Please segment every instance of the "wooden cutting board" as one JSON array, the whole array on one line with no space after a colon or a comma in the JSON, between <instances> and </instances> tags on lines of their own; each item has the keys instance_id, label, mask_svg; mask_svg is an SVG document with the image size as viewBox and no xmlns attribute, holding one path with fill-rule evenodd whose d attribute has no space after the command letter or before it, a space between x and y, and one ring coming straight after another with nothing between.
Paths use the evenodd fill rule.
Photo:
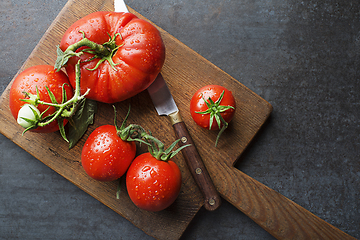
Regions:
<instances>
[{"instance_id":1,"label":"wooden cutting board","mask_svg":"<svg viewBox=\"0 0 360 240\"><path fill-rule=\"evenodd\" d=\"M165 31L159 28L165 42L167 54L162 73L169 86L181 112L182 116L211 176L216 184L221 182L221 166L232 166L270 115L272 108L270 104L227 74L187 47ZM23 129L17 125L10 112L8 105L8 96L12 81L2 95L0 101L0 132L48 166L85 191L127 219L148 234L158 239L178 239L203 204L203 199L180 153L174 159L181 168L183 180L180 196L173 205L164 211L153 213L141 210L134 206L127 195L126 191L122 191L120 200L116 199L115 194L118 181L104 183L93 180L86 175L81 166L80 153L87 136L98 126L106 124L113 124L114 113L112 107L106 104L99 104L94 124L89 129L85 135L72 150L68 150L68 144L62 140L59 133L43 134L28 132L22 137ZM217 133L199 128L192 120L188 110L190 99L197 89L207 84L218 84L232 90L238 106L235 117L226 131L221 137L218 148L213 148ZM33 65L46 64L53 65L56 58L56 47L67 27L80 18L94 11L113 11L113 0L94 0L90 1L82 0L68 2L51 25L22 67L19 72ZM128 123L137 123L150 130L168 146L175 140L173 130L167 118L158 116L150 100L148 93L145 91L126 101L116 104L119 121L124 117L130 103L132 108ZM143 153L146 149L140 148L138 153ZM131 9L129 10L142 18L138 13Z\"/></svg>"},{"instance_id":2,"label":"wooden cutting board","mask_svg":"<svg viewBox=\"0 0 360 240\"><path fill-rule=\"evenodd\" d=\"M280 194L233 167L236 161L268 118L272 110L272 106L260 97L233 78L187 47L165 31L159 28L165 43L167 52L166 61L161 73L166 80L197 147L220 195L278 239L355 239L336 228ZM95 122L73 149L68 150L68 145L61 138L59 133L41 134L29 132L22 136L23 129L17 125L10 112L8 105L8 99L11 82L0 98L0 132L18 145L77 186L130 221L149 235L159 239L179 239L184 231L203 204L203 199L180 153L174 159L182 171L183 183L180 195L174 204L164 211L153 213L141 210L133 205L124 189L118 201L115 196L118 181L104 183L96 181L88 177L81 166L80 153L86 138L96 127L106 124L113 124L113 107L106 104L100 104L95 118ZM236 114L229 127L221 137L218 148L213 148L217 133L201 129L193 122L189 113L189 101L197 89L208 84L218 84L232 90L237 103ZM96 11L113 11L113 0L70 0L61 11L24 64L19 72L33 65L44 64L54 65L56 57L56 48L65 30L79 18ZM175 140L173 130L166 117L158 117L146 90L131 99L116 104L119 121L124 117L130 103L133 108L128 123L137 123L150 130L168 146ZM138 155L147 149L138 148ZM143 19L138 13L131 9L129 10Z\"/></svg>"}]
</instances>

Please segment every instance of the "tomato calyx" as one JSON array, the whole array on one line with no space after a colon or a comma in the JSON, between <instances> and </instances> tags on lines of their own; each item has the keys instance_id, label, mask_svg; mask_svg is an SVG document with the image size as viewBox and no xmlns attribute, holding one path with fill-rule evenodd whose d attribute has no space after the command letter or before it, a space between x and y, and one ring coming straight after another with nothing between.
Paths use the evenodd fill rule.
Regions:
<instances>
[{"instance_id":1,"label":"tomato calyx","mask_svg":"<svg viewBox=\"0 0 360 240\"><path fill-rule=\"evenodd\" d=\"M65 83L62 87L62 99L61 103L58 103L54 95L46 85L46 89L51 100L51 102L45 102L40 99L38 88L36 86L36 94L32 94L27 92L24 92L26 99L19 99L22 101L28 103L24 105L31 105L31 110L33 111L34 117L32 118L28 118L22 114L20 109L18 118L23 120L29 124L22 124L23 128L25 125L25 131L24 129L23 134L31 129L35 129L39 127L43 127L47 125L56 120L58 123L60 132L65 141L69 142L66 136L65 132L64 123L63 119L71 118L75 113L78 108L79 104L84 100L86 95L89 93L90 89L89 89L81 96L80 89L80 66L79 62L76 66L76 85L75 92L72 98L68 100L66 94L65 87ZM48 106L46 110L39 115L35 108L40 104ZM44 113L51 107L53 107L56 109L54 113L50 115L43 118Z\"/></svg>"},{"instance_id":2,"label":"tomato calyx","mask_svg":"<svg viewBox=\"0 0 360 240\"><path fill-rule=\"evenodd\" d=\"M226 106L220 105L221 102L224 96L225 91L222 91L222 92L218 100L215 103L209 96L208 100L205 99L203 95L202 96L203 101L205 102L208 108L207 110L203 111L196 112L194 113L203 114L210 114L209 127L210 131L214 120L214 118L220 130L217 136L216 142L215 143L215 147L217 146L218 142L219 139L221 135L229 125L228 122L225 121L221 115L221 113L226 111L230 109L236 109L232 106ZM223 124L222 128L221 124Z\"/></svg>"},{"instance_id":3,"label":"tomato calyx","mask_svg":"<svg viewBox=\"0 0 360 240\"><path fill-rule=\"evenodd\" d=\"M57 46L57 59L55 63L55 69L60 72L61 67L65 66L69 59L74 56L80 57L84 53L89 53L94 55L93 57L83 62L89 62L93 60L98 58L100 59L96 65L93 69L86 69L92 71L96 70L104 61L108 61L111 67L116 71L118 70L114 67L119 64L114 63L112 59L114 55L118 48L119 48L123 45L116 45L116 38L118 35L122 41L122 37L120 33L116 33L112 38L109 33L109 41L102 44L98 44L88 39L83 31L78 31L83 34L83 39L71 45L64 51L61 50L59 46ZM76 51L80 48L85 46L88 47L78 52Z\"/></svg>"},{"instance_id":4,"label":"tomato calyx","mask_svg":"<svg viewBox=\"0 0 360 240\"><path fill-rule=\"evenodd\" d=\"M147 133L145 129L141 126L136 124L130 124L126 127L125 127L127 119L130 113L130 105L128 112L120 128L117 126L116 115L116 110L114 106L115 117L114 120L115 126L117 130L117 134L122 140L127 141L136 141L144 144L148 146L148 150L151 155L158 160L167 161L174 157L178 153L183 149L191 145L189 144L181 147L173 151L173 150L176 145L181 139L174 141L166 150L164 143L158 139L153 136L151 132Z\"/></svg>"}]
</instances>

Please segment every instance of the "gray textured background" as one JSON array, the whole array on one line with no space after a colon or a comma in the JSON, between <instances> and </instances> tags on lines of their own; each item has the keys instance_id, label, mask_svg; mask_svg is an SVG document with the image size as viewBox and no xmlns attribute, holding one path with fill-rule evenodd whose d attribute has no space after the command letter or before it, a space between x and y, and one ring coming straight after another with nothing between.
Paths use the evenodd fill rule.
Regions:
<instances>
[{"instance_id":1,"label":"gray textured background","mask_svg":"<svg viewBox=\"0 0 360 240\"><path fill-rule=\"evenodd\" d=\"M360 60L360 2L356 0L339 1L311 0L298 1L262 0L219 1L215 0L172 0L162 1L128 0L127 4L171 34L271 103L275 109L265 127L256 138L239 161L237 168L297 203L323 219L356 238L360 238L360 215L359 202L360 164L359 160L360 130L359 64ZM152 239L114 212L76 187L0 134L0 239ZM1 91L2 93L51 23L65 4L67 0L0 0L1 57L0 66ZM224 201L220 209L214 212L200 211L184 234L182 239L273 239L270 235L237 209Z\"/></svg>"}]
</instances>

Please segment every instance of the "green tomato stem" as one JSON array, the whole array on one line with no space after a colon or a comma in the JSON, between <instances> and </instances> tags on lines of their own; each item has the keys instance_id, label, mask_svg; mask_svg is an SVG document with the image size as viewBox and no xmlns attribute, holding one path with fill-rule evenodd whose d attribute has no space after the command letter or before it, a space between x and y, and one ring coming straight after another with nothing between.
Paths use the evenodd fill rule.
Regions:
<instances>
[{"instance_id":1,"label":"green tomato stem","mask_svg":"<svg viewBox=\"0 0 360 240\"><path fill-rule=\"evenodd\" d=\"M107 56L111 53L108 48L107 48L100 44L93 42L86 38L84 38L78 42L74 43L74 44L69 46L66 50L65 53L70 52L68 53L74 52L81 47L86 46L90 48L99 55Z\"/></svg>"},{"instance_id":2,"label":"green tomato stem","mask_svg":"<svg viewBox=\"0 0 360 240\"><path fill-rule=\"evenodd\" d=\"M80 89L80 80L81 76L80 65L79 63L75 65L76 71L76 83L75 92L72 98L69 100L65 102L60 104L50 103L39 100L37 102L44 105L51 106L57 108L56 114L54 115L48 120L44 122L40 122L39 121L38 126L42 127L47 125L59 117L68 118L70 117L75 113L77 104L89 93L90 89L89 89L82 95L81 96ZM70 112L65 110L69 108L70 106Z\"/></svg>"},{"instance_id":3,"label":"green tomato stem","mask_svg":"<svg viewBox=\"0 0 360 240\"><path fill-rule=\"evenodd\" d=\"M86 52L94 55L95 56L84 62L88 62L98 58L100 59L96 65L93 69L87 69L92 71L98 68L101 63L105 61L108 61L113 69L116 71L118 70L114 67L118 64L114 63L112 59L113 56L119 47L123 45L116 45L116 37L118 36L122 39L121 33L116 33L112 38L109 34L109 41L103 44L98 44L86 38L84 32L80 31L83 35L83 39L69 46L64 52L58 47L57 50L57 59L55 63L55 68L58 72L66 64L71 57L76 56L80 56ZM80 48L85 46L89 47L79 52L75 52Z\"/></svg>"},{"instance_id":4,"label":"green tomato stem","mask_svg":"<svg viewBox=\"0 0 360 240\"><path fill-rule=\"evenodd\" d=\"M125 127L125 124L129 115L130 111L130 106L128 112L120 128L117 126L116 119L116 109L113 105L115 115L114 119L114 123L117 130L117 135L124 141L136 141L144 144L148 146L148 150L151 155L158 160L164 161L168 161L184 148L191 145L186 145L181 147L174 151L172 151L173 149L180 140L176 140L170 147L165 150L165 146L163 142L156 138L150 133L147 133L143 127L139 125L135 124L131 124Z\"/></svg>"}]
</instances>

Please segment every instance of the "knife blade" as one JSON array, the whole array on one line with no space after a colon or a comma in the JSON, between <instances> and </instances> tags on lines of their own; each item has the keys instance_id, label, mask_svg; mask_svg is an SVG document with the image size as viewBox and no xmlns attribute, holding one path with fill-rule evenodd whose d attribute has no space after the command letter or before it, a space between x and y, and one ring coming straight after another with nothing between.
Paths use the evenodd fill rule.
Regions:
<instances>
[{"instance_id":1,"label":"knife blade","mask_svg":"<svg viewBox=\"0 0 360 240\"><path fill-rule=\"evenodd\" d=\"M185 124L180 115L179 110L163 77L160 73L152 84L148 88L148 92L152 100L158 115L163 116L168 116L175 132L177 139L180 139L180 147L189 144L191 145L181 150L191 173L204 197L204 208L210 211L216 210L221 204L221 199L202 160L190 135Z\"/></svg>"},{"instance_id":2,"label":"knife blade","mask_svg":"<svg viewBox=\"0 0 360 240\"><path fill-rule=\"evenodd\" d=\"M210 211L216 210L221 204L221 199L200 156L190 135L185 124L180 116L179 111L169 89L166 84L166 83L161 74L159 74L153 83L147 88L158 115L165 115L169 117L177 138L182 140L178 143L182 146L190 144L190 145L182 150L183 155L192 174L198 186L204 197L204 208ZM124 1L122 0L114 0L114 6L115 12L129 12Z\"/></svg>"},{"instance_id":3,"label":"knife blade","mask_svg":"<svg viewBox=\"0 0 360 240\"><path fill-rule=\"evenodd\" d=\"M114 11L117 12L129 12L125 3L123 0L114 0Z\"/></svg>"}]
</instances>

